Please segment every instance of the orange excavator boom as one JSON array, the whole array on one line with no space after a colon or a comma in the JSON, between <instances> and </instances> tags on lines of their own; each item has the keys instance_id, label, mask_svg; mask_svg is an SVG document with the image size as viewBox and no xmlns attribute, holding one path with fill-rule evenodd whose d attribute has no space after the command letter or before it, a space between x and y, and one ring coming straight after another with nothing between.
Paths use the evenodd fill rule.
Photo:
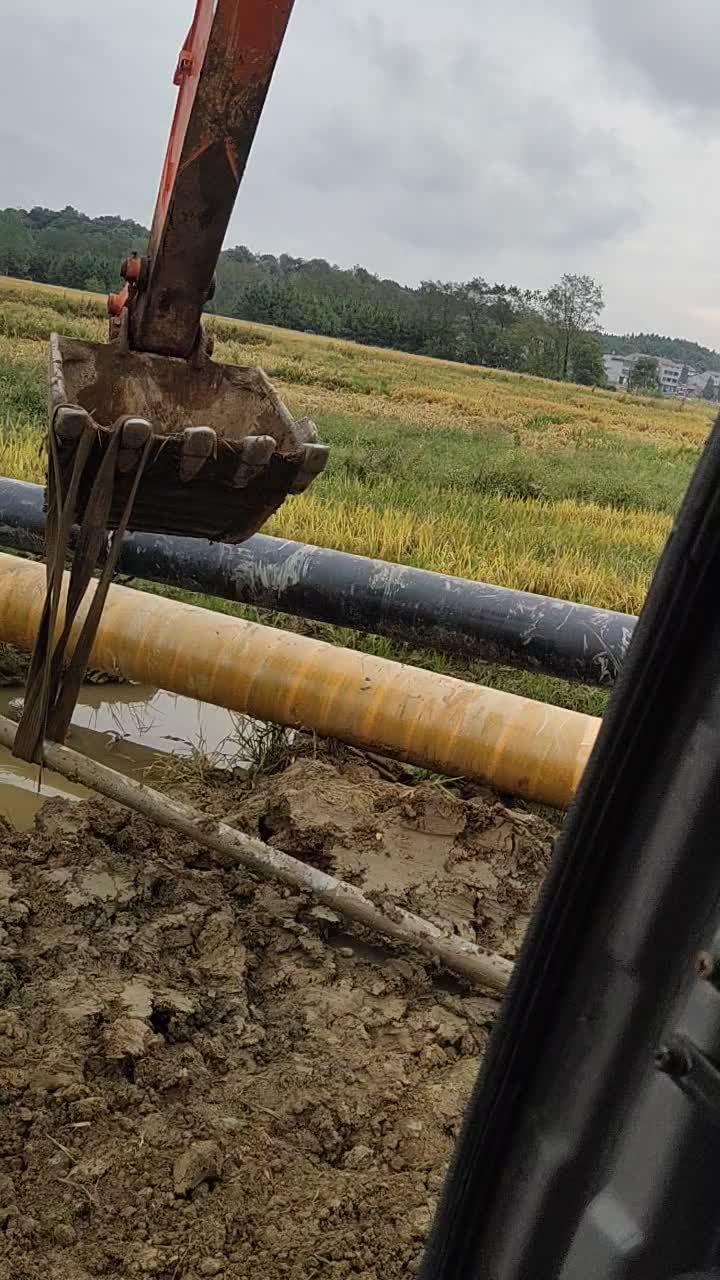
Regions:
<instances>
[{"instance_id":1,"label":"orange excavator boom","mask_svg":"<svg viewBox=\"0 0 720 1280\"><path fill-rule=\"evenodd\" d=\"M174 79L179 92L161 178L147 253L127 259L121 270L126 282L123 290L110 296L111 333L118 334L123 310L128 308L128 341L133 350L188 359L197 347L203 307L213 292L215 269L295 0L197 0L194 18L179 57Z\"/></svg>"},{"instance_id":2,"label":"orange excavator boom","mask_svg":"<svg viewBox=\"0 0 720 1280\"><path fill-rule=\"evenodd\" d=\"M200 317L213 288L215 269L292 9L294 0L199 0L174 73L179 92L146 255L133 255L121 267L126 287L109 299L110 341L102 344L50 335L47 511L47 597L30 665L24 711L15 742L15 753L34 760L45 737L64 739L126 529L240 543L258 530L288 496L305 490L325 466L328 450L317 442L317 428L309 419L295 420L262 370L214 363ZM102 556L106 529L113 532L100 577L76 644L70 649L71 625ZM73 524L79 527L64 626L55 640L63 568Z\"/></svg>"}]
</instances>

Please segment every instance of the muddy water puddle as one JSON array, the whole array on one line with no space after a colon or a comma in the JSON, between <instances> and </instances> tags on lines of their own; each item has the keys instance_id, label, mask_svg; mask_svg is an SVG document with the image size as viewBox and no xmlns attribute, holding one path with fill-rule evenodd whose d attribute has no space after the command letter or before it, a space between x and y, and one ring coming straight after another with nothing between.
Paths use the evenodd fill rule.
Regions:
<instances>
[{"instance_id":1,"label":"muddy water puddle","mask_svg":"<svg viewBox=\"0 0 720 1280\"><path fill-rule=\"evenodd\" d=\"M217 766L240 765L247 759L247 745L252 736L254 721L213 705L174 695L162 690L135 685L86 686L81 693L66 745L137 780L172 756L185 759L200 753ZM22 831L29 828L46 797L59 796L82 799L90 792L47 769L43 771L42 788L38 789L39 769L15 758L5 749L0 747L0 815ZM21 689L0 689L0 714L7 714L10 703L21 696Z\"/></svg>"}]
</instances>

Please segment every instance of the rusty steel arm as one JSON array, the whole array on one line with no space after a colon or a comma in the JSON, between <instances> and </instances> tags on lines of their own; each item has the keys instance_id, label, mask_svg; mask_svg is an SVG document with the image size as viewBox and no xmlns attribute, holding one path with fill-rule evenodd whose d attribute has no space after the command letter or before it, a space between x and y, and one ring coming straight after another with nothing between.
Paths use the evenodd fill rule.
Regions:
<instances>
[{"instance_id":1,"label":"rusty steel arm","mask_svg":"<svg viewBox=\"0 0 720 1280\"><path fill-rule=\"evenodd\" d=\"M110 314L117 319L127 304L129 345L136 350L188 359L197 348L203 307L212 292L215 270L291 12L294 0L197 0L194 19L181 53L175 75L179 93L156 204L147 257L129 259L122 269L128 285L109 301Z\"/></svg>"}]
</instances>

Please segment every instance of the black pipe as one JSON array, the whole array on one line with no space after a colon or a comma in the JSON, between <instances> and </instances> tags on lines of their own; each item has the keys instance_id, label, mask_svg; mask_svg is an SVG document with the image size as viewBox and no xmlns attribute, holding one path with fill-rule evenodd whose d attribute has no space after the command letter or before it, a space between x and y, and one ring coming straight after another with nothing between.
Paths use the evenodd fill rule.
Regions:
<instances>
[{"instance_id":1,"label":"black pipe","mask_svg":"<svg viewBox=\"0 0 720 1280\"><path fill-rule=\"evenodd\" d=\"M135 533L127 537L120 559L120 573L242 603L389 637L395 640L457 656L513 665L591 684L612 685L620 671L637 618L628 615L257 534L242 545L211 544L202 540ZM44 549L43 487L0 477L0 546L42 554Z\"/></svg>"}]
</instances>

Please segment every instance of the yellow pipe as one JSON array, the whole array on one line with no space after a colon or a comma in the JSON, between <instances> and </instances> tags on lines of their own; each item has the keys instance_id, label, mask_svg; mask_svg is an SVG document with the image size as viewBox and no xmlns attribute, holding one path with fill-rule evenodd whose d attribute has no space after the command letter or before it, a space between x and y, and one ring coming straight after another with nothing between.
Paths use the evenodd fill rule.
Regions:
<instances>
[{"instance_id":1,"label":"yellow pipe","mask_svg":"<svg viewBox=\"0 0 720 1280\"><path fill-rule=\"evenodd\" d=\"M561 808L569 804L580 779L601 722L596 718L278 630L120 586L111 587L91 656L93 667L118 671L129 679L213 703L256 718L307 730L390 755L450 776L463 776L488 782L499 790ZM45 596L44 566L0 553L0 640L26 650L32 647Z\"/></svg>"}]
</instances>

